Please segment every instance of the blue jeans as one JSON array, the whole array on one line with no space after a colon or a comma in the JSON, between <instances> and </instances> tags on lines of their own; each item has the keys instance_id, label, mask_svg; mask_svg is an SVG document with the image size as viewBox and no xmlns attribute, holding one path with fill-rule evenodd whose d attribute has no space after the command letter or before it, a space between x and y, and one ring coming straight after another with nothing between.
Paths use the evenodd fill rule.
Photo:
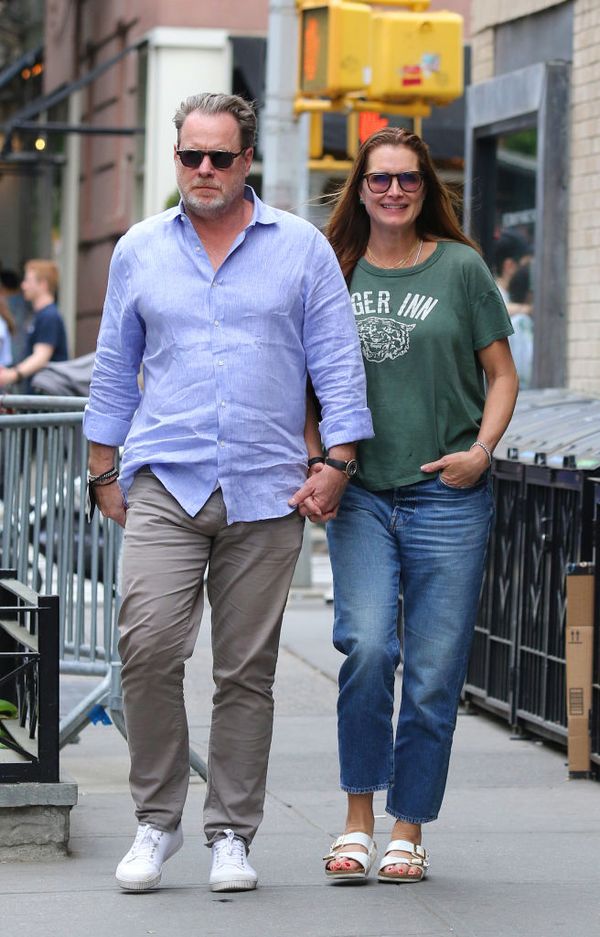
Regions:
<instances>
[{"instance_id":1,"label":"blue jeans","mask_svg":"<svg viewBox=\"0 0 600 937\"><path fill-rule=\"evenodd\" d=\"M436 477L416 484L382 492L370 492L352 483L347 487L336 519L326 525L334 580L335 615L333 644L346 656L339 673L338 735L342 789L351 794L387 790L386 811L395 818L416 824L436 819L444 792L460 694L466 673L482 582L489 531L494 509L488 473L471 489L453 489ZM395 741L392 725L395 675L401 656L398 615L400 592L403 596L404 624L402 642L403 673L402 696Z\"/></svg>"}]
</instances>

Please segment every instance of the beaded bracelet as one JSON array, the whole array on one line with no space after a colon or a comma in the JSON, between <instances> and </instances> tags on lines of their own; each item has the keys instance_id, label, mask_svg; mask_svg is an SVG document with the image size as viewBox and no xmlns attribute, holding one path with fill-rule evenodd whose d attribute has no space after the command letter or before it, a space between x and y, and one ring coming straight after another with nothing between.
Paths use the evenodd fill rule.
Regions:
<instances>
[{"instance_id":1,"label":"beaded bracelet","mask_svg":"<svg viewBox=\"0 0 600 937\"><path fill-rule=\"evenodd\" d=\"M488 458L489 463L490 467L492 463L492 454L489 448L481 441L477 440L471 445L470 450L477 446L483 449L486 454Z\"/></svg>"}]
</instances>

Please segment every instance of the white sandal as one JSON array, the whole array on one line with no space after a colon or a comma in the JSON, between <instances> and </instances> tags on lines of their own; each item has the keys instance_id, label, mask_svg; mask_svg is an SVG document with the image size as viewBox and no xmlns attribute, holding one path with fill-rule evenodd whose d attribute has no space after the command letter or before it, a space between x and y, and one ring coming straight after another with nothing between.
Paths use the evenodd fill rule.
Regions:
<instances>
[{"instance_id":1,"label":"white sandal","mask_svg":"<svg viewBox=\"0 0 600 937\"><path fill-rule=\"evenodd\" d=\"M384 856L379 865L378 872L378 882L417 883L426 878L430 864L427 851L420 845L402 840L393 840L388 845ZM381 871L388 866L400 864L421 869L421 876L402 875L385 873ZM411 856L389 856L392 851L408 852Z\"/></svg>"},{"instance_id":2,"label":"white sandal","mask_svg":"<svg viewBox=\"0 0 600 937\"><path fill-rule=\"evenodd\" d=\"M348 881L355 880L366 881L377 854L377 847L375 842L368 834L360 832L352 832L340 836L332 843L329 853L322 858L327 862L336 859L344 859L353 860L360 865L360 869L349 871L331 871L325 867L325 876L332 881ZM367 852L348 851L338 849L347 844L351 844L364 846Z\"/></svg>"}]
</instances>

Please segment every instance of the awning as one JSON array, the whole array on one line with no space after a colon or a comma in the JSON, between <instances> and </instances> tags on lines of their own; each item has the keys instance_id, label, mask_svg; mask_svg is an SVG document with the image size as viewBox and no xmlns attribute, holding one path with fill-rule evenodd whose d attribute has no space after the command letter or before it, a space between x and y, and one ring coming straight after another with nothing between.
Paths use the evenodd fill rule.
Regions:
<instances>
[{"instance_id":1,"label":"awning","mask_svg":"<svg viewBox=\"0 0 600 937\"><path fill-rule=\"evenodd\" d=\"M27 124L33 118L67 98L76 91L88 85L127 55L138 50L146 43L146 39L142 38L109 59L101 63L93 69L77 79L63 85L49 94L39 97L25 106L9 118L0 129L6 135L0 158L6 158L11 148L11 134L20 127ZM140 133L140 128L121 128L121 132ZM77 126L63 128L63 132L77 132ZM99 132L111 132L114 128L98 128Z\"/></svg>"}]
</instances>

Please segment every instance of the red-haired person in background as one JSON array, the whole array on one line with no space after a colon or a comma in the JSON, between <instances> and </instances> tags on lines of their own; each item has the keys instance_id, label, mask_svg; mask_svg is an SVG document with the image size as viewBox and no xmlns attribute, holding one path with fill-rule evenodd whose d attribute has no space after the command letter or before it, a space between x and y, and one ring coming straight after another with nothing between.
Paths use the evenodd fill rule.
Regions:
<instances>
[{"instance_id":1,"label":"red-haired person in background","mask_svg":"<svg viewBox=\"0 0 600 937\"><path fill-rule=\"evenodd\" d=\"M63 321L55 302L58 285L58 270L56 264L51 261L34 259L25 263L25 275L21 285L24 298L31 304L34 315L27 334L26 357L10 367L0 367L0 388L24 382L28 391L30 378L50 362L66 361L68 357L66 332Z\"/></svg>"}]
</instances>

